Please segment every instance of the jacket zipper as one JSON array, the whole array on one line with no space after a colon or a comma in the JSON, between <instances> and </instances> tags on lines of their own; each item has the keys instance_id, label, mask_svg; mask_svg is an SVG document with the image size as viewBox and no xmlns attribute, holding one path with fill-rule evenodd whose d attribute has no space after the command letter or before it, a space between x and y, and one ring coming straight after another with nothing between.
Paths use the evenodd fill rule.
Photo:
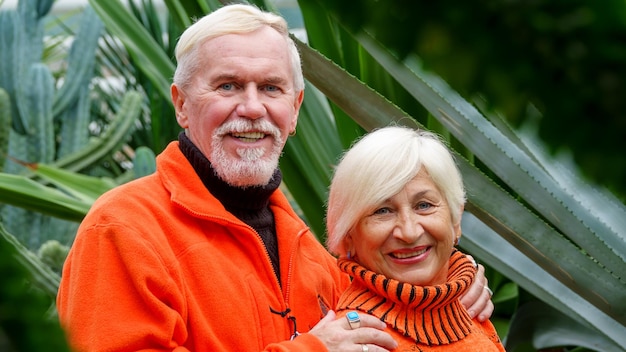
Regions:
<instances>
[{"instance_id":1,"label":"jacket zipper","mask_svg":"<svg viewBox=\"0 0 626 352\"><path fill-rule=\"evenodd\" d=\"M291 285L290 284L292 279L293 271L293 265L297 250L299 249L300 238L308 229L303 229L295 236L294 240L289 257L289 261L287 275L287 279L283 289L284 293L283 299L285 303L287 309L290 310L288 297L290 292ZM290 338L292 340L296 338L300 334L297 328L296 321L296 317L292 315L293 316L287 318L293 321L293 332Z\"/></svg>"},{"instance_id":2,"label":"jacket zipper","mask_svg":"<svg viewBox=\"0 0 626 352\"><path fill-rule=\"evenodd\" d=\"M211 219L226 222L238 226L244 226L253 232L263 248L267 263L271 268L274 275L274 279L276 284L282 293L282 298L285 309L283 312L276 312L270 307L271 311L277 314L279 314L293 323L293 329L289 329L293 332L290 338L292 340L300 334L297 330L296 320L295 316L289 315L290 309L288 300L293 269L293 263L297 250L300 237L307 231L307 228L303 229L295 236L293 245L289 257L289 261L287 275L287 280L284 282L285 286L282 286L278 279L278 273L274 270L268 250L263 241L259 233L250 226L242 222L238 223L222 217L202 214L192 210L182 204L176 203L191 214L193 214L199 218L207 220Z\"/></svg>"}]
</instances>

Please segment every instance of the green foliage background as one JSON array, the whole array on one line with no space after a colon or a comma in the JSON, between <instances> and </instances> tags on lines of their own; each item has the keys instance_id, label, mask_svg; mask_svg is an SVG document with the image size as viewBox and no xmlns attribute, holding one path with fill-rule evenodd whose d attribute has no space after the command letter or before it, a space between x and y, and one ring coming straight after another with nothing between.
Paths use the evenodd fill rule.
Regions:
<instances>
[{"instance_id":1,"label":"green foliage background","mask_svg":"<svg viewBox=\"0 0 626 352\"><path fill-rule=\"evenodd\" d=\"M591 181L607 187L626 199L626 161L624 155L626 148L626 29L626 4L624 0L544 0L522 1L496 0L458 1L366 0L318 0L328 9L337 13L344 23L354 30L366 30L402 58L411 53L417 54L423 61L426 68L437 73L462 95L469 98L479 95L485 99L489 107L498 110L514 125L518 126L531 119L537 119L533 109L540 110L539 135L554 153L568 151Z\"/></svg>"},{"instance_id":2,"label":"green foliage background","mask_svg":"<svg viewBox=\"0 0 626 352\"><path fill-rule=\"evenodd\" d=\"M454 148L471 196L464 215L462 247L486 266L497 314L492 319L513 352L534 351L552 347L556 351L621 351L626 343L626 284L623 278L626 218L622 180L623 108L623 47L616 44L623 39L626 1L481 1L471 2L299 0L296 8L293 2L282 2L278 10L272 2L257 0L258 6L292 15L301 10L308 43L299 42L307 86L296 135L287 144L281 163L286 188L295 206L323 242L324 236L324 207L332 166L341 152L366 131L395 122L442 133ZM11 165L0 173L0 202L17 208L27 216L67 219L74 227L102 191L154 171L154 158L179 132L169 100L169 85L174 67L172 51L176 38L192 20L222 5L220 0L164 0L167 11L149 0L124 5L120 0L89 0L95 12L75 12L63 18L45 15L53 0L20 0L21 6L38 8L36 12L23 11L32 20L54 19L43 30L61 30L62 36L29 36L33 48L41 47L41 52L20 63L34 63L41 72L50 67L56 90L68 83L78 95L62 95L50 121L37 127L41 133L53 125L57 140L64 140L59 131L76 116L82 127L70 128L77 149L66 155L55 152L55 160L31 159L7 150L6 139L25 130L12 102L21 95L3 79L0 84L0 123L16 127L0 129L0 165ZM49 304L57 293L59 259L71 244L72 233L38 223L11 216L14 226L0 237L0 249L15 248L8 254L27 270L20 275L25 287L48 296ZM570 145L588 179L580 180L577 167L547 154ZM107 27L95 49L93 40L76 40L69 51L62 43L68 38L95 38L98 18ZM0 55L13 56L5 41L11 31L0 32ZM548 147L541 144L526 127L534 122ZM558 139L550 141L545 124L558 125ZM13 77L12 65L0 61L0 73ZM2 298L27 305L30 299L9 295ZM80 18L91 26L86 30L70 25ZM55 315L39 312L36 316L54 324ZM81 72L70 70L72 59L83 64ZM617 143L595 158L608 141ZM596 161L597 170L583 161L590 158ZM70 96L74 97L81 104L66 104ZM589 120L590 116L604 118L600 124ZM73 113L59 115L61 105ZM34 330L41 323L33 318Z\"/></svg>"}]
</instances>

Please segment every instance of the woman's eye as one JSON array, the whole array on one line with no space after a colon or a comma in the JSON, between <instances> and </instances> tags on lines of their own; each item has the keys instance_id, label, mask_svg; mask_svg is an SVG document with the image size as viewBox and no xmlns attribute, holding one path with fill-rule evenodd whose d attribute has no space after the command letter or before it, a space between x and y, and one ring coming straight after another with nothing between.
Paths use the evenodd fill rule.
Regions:
<instances>
[{"instance_id":1,"label":"woman's eye","mask_svg":"<svg viewBox=\"0 0 626 352\"><path fill-rule=\"evenodd\" d=\"M427 202L421 202L417 204L416 208L419 210L427 210L431 208L432 206L432 204Z\"/></svg>"},{"instance_id":2,"label":"woman's eye","mask_svg":"<svg viewBox=\"0 0 626 352\"><path fill-rule=\"evenodd\" d=\"M390 209L388 208L380 208L376 210L375 209L374 214L380 215L384 214L388 214L390 211Z\"/></svg>"}]
</instances>

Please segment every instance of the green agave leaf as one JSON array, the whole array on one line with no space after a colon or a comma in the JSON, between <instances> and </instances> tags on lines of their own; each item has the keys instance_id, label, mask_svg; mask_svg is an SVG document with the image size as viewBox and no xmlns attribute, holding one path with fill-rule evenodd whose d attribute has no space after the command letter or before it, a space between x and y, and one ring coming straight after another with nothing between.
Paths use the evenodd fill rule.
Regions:
<instances>
[{"instance_id":1,"label":"green agave leaf","mask_svg":"<svg viewBox=\"0 0 626 352\"><path fill-rule=\"evenodd\" d=\"M25 176L2 173L0 173L0 202L64 219L78 222L81 221L89 209L91 204L70 196L54 188L45 186Z\"/></svg>"},{"instance_id":2,"label":"green agave leaf","mask_svg":"<svg viewBox=\"0 0 626 352\"><path fill-rule=\"evenodd\" d=\"M626 346L626 326L593 305L586 299L557 280L547 271L535 263L531 258L504 239L471 213L465 212L462 219L463 239L462 245L471 253L476 255L543 301L600 336L606 336L614 346ZM554 327L562 326L555 321L547 320ZM624 289L614 292L623 297ZM595 281L599 284L600 280Z\"/></svg>"},{"instance_id":3,"label":"green agave leaf","mask_svg":"<svg viewBox=\"0 0 626 352\"><path fill-rule=\"evenodd\" d=\"M500 302L506 301L514 299L519 296L519 292L518 285L513 282L508 282L502 286L498 288L498 290L494 292L494 294L492 298L492 302L497 305Z\"/></svg>"},{"instance_id":4,"label":"green agave leaf","mask_svg":"<svg viewBox=\"0 0 626 352\"><path fill-rule=\"evenodd\" d=\"M107 191L118 185L113 179L102 177L95 177L77 173L50 165L40 163L28 166L33 172L44 180L54 185L79 200L87 204L92 205L97 198Z\"/></svg>"},{"instance_id":5,"label":"green agave leaf","mask_svg":"<svg viewBox=\"0 0 626 352\"><path fill-rule=\"evenodd\" d=\"M493 126L476 108L461 97L439 78L422 70L415 59L406 65L400 63L388 52L367 35L358 35L358 40L389 72L399 82L446 127L458 139L494 172L553 224L608 269L616 275L622 275L626 256L626 242L592 212L586 209L547 174L544 169ZM604 240L611 237L612 246L607 246Z\"/></svg>"},{"instance_id":6,"label":"green agave leaf","mask_svg":"<svg viewBox=\"0 0 626 352\"><path fill-rule=\"evenodd\" d=\"M280 162L280 168L284 176L284 183L287 188L287 195L293 197L292 204L294 208L310 227L312 231L320 241L323 241L323 235L325 231L325 226L322 220L324 217L324 198L314 192L310 192L313 187L311 183L316 181L308 174L298 166L298 158L303 158L299 160L306 160L306 156L297 155L300 144L289 140L288 144L292 145L285 148L285 152Z\"/></svg>"},{"instance_id":7,"label":"green agave leaf","mask_svg":"<svg viewBox=\"0 0 626 352\"><path fill-rule=\"evenodd\" d=\"M302 56L302 64L306 79L310 82L334 103L361 125L365 130L369 130L395 123L417 128L422 127L394 104L331 61L326 58L314 49L294 38Z\"/></svg>"},{"instance_id":8,"label":"green agave leaf","mask_svg":"<svg viewBox=\"0 0 626 352\"><path fill-rule=\"evenodd\" d=\"M215 9L222 6L222 2L218 0L189 1L173 0L163 0L168 9L169 13L180 28L187 28L194 20L211 11L211 9Z\"/></svg>"},{"instance_id":9,"label":"green agave leaf","mask_svg":"<svg viewBox=\"0 0 626 352\"><path fill-rule=\"evenodd\" d=\"M606 241L607 246L614 248L618 253L624 253L621 249L626 241L626 232L620 230L626 228L626 206L613 194L599 185L592 186L583 176L581 171L568 154L554 156L548 155L546 146L537 138L537 134L528 131L528 129L524 129L518 133L528 151L555 181L573 199L589 212L593 212L601 222L611 229L615 236L602 236L602 240Z\"/></svg>"},{"instance_id":10,"label":"green agave leaf","mask_svg":"<svg viewBox=\"0 0 626 352\"><path fill-rule=\"evenodd\" d=\"M315 2L299 1L306 26L307 37L309 45L328 59L335 63L339 63L347 72L358 72L360 69L360 63L358 55L358 48L355 41L351 38L348 42L341 39L346 35L342 29L332 22L327 13ZM353 141L363 134L366 131L356 122L340 107L331 100L329 103L335 124L332 133L338 133L341 142L344 148L349 147ZM311 81L312 75L316 72L309 72L310 68L304 65L304 73ZM303 60L307 60L308 53L303 53ZM316 59L312 56L311 60Z\"/></svg>"},{"instance_id":11,"label":"green agave leaf","mask_svg":"<svg viewBox=\"0 0 626 352\"><path fill-rule=\"evenodd\" d=\"M297 134L293 137L291 141L300 143L300 148L298 148L298 156L307 156L307 160L296 160L300 168L304 169L313 174L315 180L312 191L317 194L325 196L332 171L332 167L336 157L342 152L342 146L339 140L333 120L327 117L331 115L326 99L312 86L307 83L307 92L305 95L305 100L299 116Z\"/></svg>"},{"instance_id":12,"label":"green agave leaf","mask_svg":"<svg viewBox=\"0 0 626 352\"><path fill-rule=\"evenodd\" d=\"M174 71L174 65L169 57L166 56L164 52L141 24L122 4L119 0L89 0L90 4L98 14L111 34L124 43L129 53L135 58L135 62L141 66L141 70L151 80L155 87L166 100L170 95L169 88L171 83L170 79L173 75Z\"/></svg>"},{"instance_id":13,"label":"green agave leaf","mask_svg":"<svg viewBox=\"0 0 626 352\"><path fill-rule=\"evenodd\" d=\"M554 225L566 231L569 236L578 239L577 243L594 258L582 258L567 241L559 241L560 234L554 232L551 245L547 245L546 237L529 231L519 231L526 226L510 216L502 213L502 204L495 202L485 202L477 199L488 195L483 185L476 187L467 177L467 165L461 164L468 186L470 202L480 202L482 209L467 208L476 215L483 216L483 221L498 220L493 222L487 222L512 243L517 244L531 257L561 280L599 306L607 313L617 317L622 323L626 322L624 312L626 308L622 297L613 293L623 290L626 285L616 276L623 273L625 250L607 246L598 233L604 238L614 237L616 242L620 241L616 234L570 196L530 157L504 136L472 106L435 76L420 70L413 64L410 69L399 62L367 36L360 36L360 41L389 71L400 82L434 115L467 147L480 158L499 176L507 180L509 185L521 194L525 200L540 209L545 217L554 221ZM611 291L600 290L596 282L601 278ZM554 255L563 252L563 248L568 248L566 256ZM611 272L604 270L605 265ZM588 222L594 220L592 225ZM603 263L598 265L595 261Z\"/></svg>"},{"instance_id":14,"label":"green agave leaf","mask_svg":"<svg viewBox=\"0 0 626 352\"><path fill-rule=\"evenodd\" d=\"M541 301L531 301L519 307L512 320L505 344L507 351L514 352L518 346L531 341L534 348L540 350L565 346L573 346L585 347L592 350L605 352L616 351L623 351L623 349L588 326L563 314Z\"/></svg>"},{"instance_id":15,"label":"green agave leaf","mask_svg":"<svg viewBox=\"0 0 626 352\"><path fill-rule=\"evenodd\" d=\"M624 325L626 318L626 304L623 293L626 288L623 283L563 236L487 178L457 155L457 161L463 175L467 190L468 202L466 210L478 218L499 235L498 239L504 239L555 278L599 308L603 313L609 315ZM501 261L491 261L480 256L490 265L506 275ZM464 238L472 239L473 234L467 234L464 227ZM522 282L510 277L516 282L522 286ZM525 287L529 291L536 294L531 288Z\"/></svg>"},{"instance_id":16,"label":"green agave leaf","mask_svg":"<svg viewBox=\"0 0 626 352\"><path fill-rule=\"evenodd\" d=\"M589 306L583 299L587 299L603 309L597 314L624 318L623 314L617 313L625 310L621 293L624 289L624 285L590 258L581 253L579 249L501 189L464 159L458 156L460 166L464 174L470 195L468 210L480 215L481 219L499 232L494 236L501 236L511 242L510 247L516 246L523 249L528 257L541 264L544 276L554 275L567 284L569 288L583 293L585 297L575 296ZM409 124L414 127L418 125L399 109L351 76L346 71L330 62L313 50L302 45L300 49L303 54L303 65L306 77L330 99L343 109L366 129L370 129L386 125L392 122ZM427 85L421 95L441 100L441 94ZM504 266L510 270L510 264L492 261L488 263L499 270ZM561 305L562 309L571 312L569 307ZM412 72L407 79L414 79ZM557 299L553 299L554 304L558 305Z\"/></svg>"},{"instance_id":17,"label":"green agave leaf","mask_svg":"<svg viewBox=\"0 0 626 352\"><path fill-rule=\"evenodd\" d=\"M166 22L162 21L160 15L161 9L157 8L161 4L155 5L154 0L142 0L141 4L133 2L128 3L129 8L134 17L140 20L143 26L150 34L160 48L166 48L165 40L170 38L165 38L163 34L166 33L166 28L163 27Z\"/></svg>"},{"instance_id":18,"label":"green agave leaf","mask_svg":"<svg viewBox=\"0 0 626 352\"><path fill-rule=\"evenodd\" d=\"M308 45L314 48L332 61L341 65L345 64L340 46L342 44L339 33L341 30L331 19L328 15L327 11L316 1L298 1L307 31Z\"/></svg>"},{"instance_id":19,"label":"green agave leaf","mask_svg":"<svg viewBox=\"0 0 626 352\"><path fill-rule=\"evenodd\" d=\"M186 10L184 4L188 4L197 5L191 1L187 1L183 3L180 1L174 0L176 1L165 0L164 2L167 7L169 15L180 28L185 28L189 27L192 23L192 16L189 15L189 11ZM191 11L195 13L198 9L194 7Z\"/></svg>"},{"instance_id":20,"label":"green agave leaf","mask_svg":"<svg viewBox=\"0 0 626 352\"><path fill-rule=\"evenodd\" d=\"M330 116L330 111L326 100L315 88L307 84L304 102L299 114L297 132L296 136L290 138L285 147L284 154L280 162L280 168L284 175L284 180L290 192L303 211L309 225L320 241L324 241L325 226L324 219L324 207L333 163L337 155L341 153L342 147L333 122Z\"/></svg>"}]
</instances>

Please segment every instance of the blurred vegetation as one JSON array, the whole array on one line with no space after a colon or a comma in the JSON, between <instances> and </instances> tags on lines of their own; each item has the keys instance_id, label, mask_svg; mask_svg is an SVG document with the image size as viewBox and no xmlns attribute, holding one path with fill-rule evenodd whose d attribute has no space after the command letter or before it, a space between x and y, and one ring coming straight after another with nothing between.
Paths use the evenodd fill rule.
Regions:
<instances>
[{"instance_id":1,"label":"blurred vegetation","mask_svg":"<svg viewBox=\"0 0 626 352\"><path fill-rule=\"evenodd\" d=\"M626 199L626 160L623 153L626 148L626 24L626 0L543 0L521 1L499 0L456 1L372 0L318 0L355 30L364 29L402 57L414 52L422 59L425 67L441 76L454 89L466 98L483 97L490 108L502 113L515 127L538 117L539 135L553 153L569 152L588 178L618 194L622 200Z\"/></svg>"},{"instance_id":2,"label":"blurred vegetation","mask_svg":"<svg viewBox=\"0 0 626 352\"><path fill-rule=\"evenodd\" d=\"M17 256L17 250L2 240L0 247L0 275L2 279L0 287L0 351L7 352L22 351L26 352L37 351L50 351L59 352L70 351L57 319L41 319L50 314L49 310L54 302L52 298L31 284L33 277L21 260ZM0 230L2 236L7 235L1 223Z\"/></svg>"},{"instance_id":3,"label":"blurred vegetation","mask_svg":"<svg viewBox=\"0 0 626 352\"><path fill-rule=\"evenodd\" d=\"M341 151L366 130L391 123L405 114L426 127L448 136L452 135L440 115L457 124L469 122L472 126L450 140L464 158L465 178L472 190L462 246L485 265L497 310L492 320L515 352L544 350L557 351L622 351L614 346L624 339L624 283L621 270L626 249L620 229L626 227L624 207L601 191L578 182L576 170L551 159L499 120L502 116L517 127L529 121L537 122L553 153L570 148L578 160L586 155L600 165L600 179L579 162L589 177L624 196L622 151L624 142L623 110L624 48L616 44L623 39L624 2L538 1L490 1L433 3L422 1L365 1L299 0L310 46L301 45L308 84L296 137L290 138L281 161L285 183L297 207L317 235L324 238L324 201L333 163ZM106 27L95 51L86 51L77 39L70 49L63 37L91 33L100 25L90 13L86 29L67 26L74 15L48 21L64 35L29 38L39 47L43 42L43 56L32 61L49 66L59 90L66 80L88 82L70 74L69 48L80 61L95 58L94 72L88 72L89 109L78 111L91 122L79 130L89 136L90 143L50 165L15 152L8 155L39 164L20 164L17 175L0 172L0 202L75 222L80 220L93 200L108 188L154 171L154 156L180 132L173 115L168 89L173 69L173 46L184 26L227 0L165 0L167 14L150 0L125 4L117 0L89 0ZM37 306L56 294L60 266L74 232L50 231L53 227L41 226L42 231L6 226L14 236L0 237L0 268L7 264L27 267L27 272L15 272L23 286L6 285L3 270L2 289L19 288L0 298L0 320L4 323L17 308L3 310L17 301L21 318L28 309L39 309L32 323L17 331L0 327L0 351L56 351L52 344L40 349L19 342L40 330L40 324L50 324L54 336L56 316ZM411 72L398 70L394 59L343 30L347 22L356 34L361 25L400 57L420 56L420 65L410 65ZM0 89L0 124L11 123L3 112L18 106L9 102L19 93L5 87L9 94ZM4 243L12 243L18 250L17 263L6 263ZM54 0L20 0L21 4L45 9ZM434 71L455 90L447 89L422 68ZM546 124L557 126L559 141L546 134ZM53 114L57 133L68 118ZM339 18L317 7L321 2L341 14ZM2 37L20 39L14 26ZM5 61L3 74L15 76L9 61ZM0 151L0 163L17 164ZM471 114L468 101L479 106L480 114ZM0 149L7 149L6 137L0 133ZM594 157L604 145L610 145L600 159ZM2 50L9 41L0 44L0 54L8 56L11 50ZM595 138L574 137L589 131ZM426 81L428 89L414 89ZM496 134L484 119L498 128ZM6 282L18 282L9 274ZM45 315L45 322L35 321Z\"/></svg>"}]
</instances>

